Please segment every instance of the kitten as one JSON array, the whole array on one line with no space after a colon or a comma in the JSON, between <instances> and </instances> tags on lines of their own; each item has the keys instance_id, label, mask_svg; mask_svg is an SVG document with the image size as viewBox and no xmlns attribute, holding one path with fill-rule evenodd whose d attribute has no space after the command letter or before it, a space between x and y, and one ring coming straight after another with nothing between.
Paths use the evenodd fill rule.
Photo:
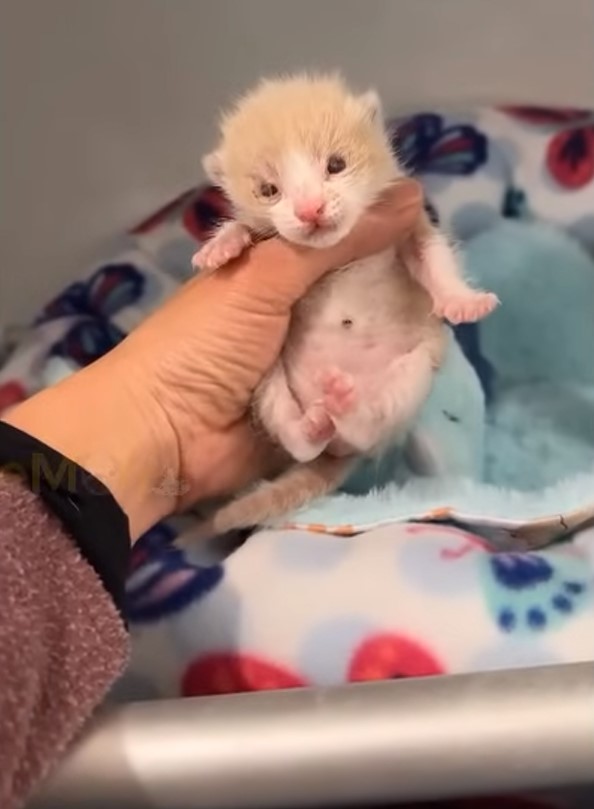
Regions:
<instances>
[{"instance_id":1,"label":"kitten","mask_svg":"<svg viewBox=\"0 0 594 809\"><path fill-rule=\"evenodd\" d=\"M253 410L255 419L288 456L288 469L275 480L264 482L218 510L211 519L181 538L184 545L204 536L252 526L279 516L341 486L359 456L375 456L404 436L430 391L434 372L440 366L445 348L445 319L452 323L477 321L490 313L498 302L495 295L470 288L462 276L455 254L444 236L424 217L407 243L340 268L321 279L295 307L287 339L280 358L254 395ZM203 161L210 180L222 187L232 204L236 219L225 224L192 260L204 272L214 272L249 246L254 237L278 235L290 242L318 248L335 244L350 231L364 211L405 174L393 153L384 128L378 96L372 91L355 96L338 76L299 76L263 81L222 118L220 146Z\"/></svg>"}]
</instances>

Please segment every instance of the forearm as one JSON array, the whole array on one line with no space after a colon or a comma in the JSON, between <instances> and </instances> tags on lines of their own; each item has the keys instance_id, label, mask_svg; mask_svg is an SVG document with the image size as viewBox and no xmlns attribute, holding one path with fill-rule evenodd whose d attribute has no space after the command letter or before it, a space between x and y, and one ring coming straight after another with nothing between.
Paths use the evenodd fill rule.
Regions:
<instances>
[{"instance_id":1,"label":"forearm","mask_svg":"<svg viewBox=\"0 0 594 809\"><path fill-rule=\"evenodd\" d=\"M128 640L122 619L94 570L81 555L75 543L37 497L17 478L0 473L0 805L4 809L20 806L28 794L50 771L123 668L127 657Z\"/></svg>"}]
</instances>

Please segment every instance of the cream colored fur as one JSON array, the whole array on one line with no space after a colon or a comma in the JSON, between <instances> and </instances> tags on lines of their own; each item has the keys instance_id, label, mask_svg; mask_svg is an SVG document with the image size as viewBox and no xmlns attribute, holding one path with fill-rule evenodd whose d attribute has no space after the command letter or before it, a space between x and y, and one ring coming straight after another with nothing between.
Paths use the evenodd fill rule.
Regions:
<instances>
[{"instance_id":1,"label":"cream colored fur","mask_svg":"<svg viewBox=\"0 0 594 809\"><path fill-rule=\"evenodd\" d=\"M481 318L497 303L494 296L471 289L463 279L458 262L446 239L423 218L410 243L337 270L321 280L295 308L289 334L279 361L254 395L254 415L265 431L287 452L289 470L274 481L264 483L237 499L182 539L183 545L210 533L252 526L296 508L340 486L358 456L378 454L405 433L429 393L434 371L441 363L445 342L443 317L456 322ZM384 132L378 98L373 92L355 96L337 76L300 76L262 82L222 117L220 147L204 160L211 177L224 188L233 205L237 221L226 225L195 257L196 264L211 272L245 249L254 231L317 247L334 243L347 234L361 215L402 172ZM300 213L319 209L313 224Z\"/></svg>"}]
</instances>

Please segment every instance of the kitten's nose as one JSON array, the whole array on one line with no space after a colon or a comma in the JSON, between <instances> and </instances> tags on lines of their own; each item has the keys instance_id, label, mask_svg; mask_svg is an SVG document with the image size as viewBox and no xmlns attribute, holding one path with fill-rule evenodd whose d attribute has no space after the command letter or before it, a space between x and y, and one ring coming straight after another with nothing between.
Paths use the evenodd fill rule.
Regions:
<instances>
[{"instance_id":1,"label":"kitten's nose","mask_svg":"<svg viewBox=\"0 0 594 809\"><path fill-rule=\"evenodd\" d=\"M324 211L324 201L319 198L312 198L295 202L294 209L295 215L301 222L313 224L317 223L321 217Z\"/></svg>"}]
</instances>

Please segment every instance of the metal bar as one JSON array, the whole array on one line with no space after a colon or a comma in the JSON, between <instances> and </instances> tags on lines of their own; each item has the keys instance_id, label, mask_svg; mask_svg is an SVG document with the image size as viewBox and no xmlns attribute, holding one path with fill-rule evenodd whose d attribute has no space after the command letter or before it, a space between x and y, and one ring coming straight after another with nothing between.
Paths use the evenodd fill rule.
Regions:
<instances>
[{"instance_id":1,"label":"metal bar","mask_svg":"<svg viewBox=\"0 0 594 809\"><path fill-rule=\"evenodd\" d=\"M75 747L34 805L35 809L187 809L264 809L268 807L318 807L489 794L594 782L594 663L364 684L341 687L129 704L103 717Z\"/></svg>"}]
</instances>

